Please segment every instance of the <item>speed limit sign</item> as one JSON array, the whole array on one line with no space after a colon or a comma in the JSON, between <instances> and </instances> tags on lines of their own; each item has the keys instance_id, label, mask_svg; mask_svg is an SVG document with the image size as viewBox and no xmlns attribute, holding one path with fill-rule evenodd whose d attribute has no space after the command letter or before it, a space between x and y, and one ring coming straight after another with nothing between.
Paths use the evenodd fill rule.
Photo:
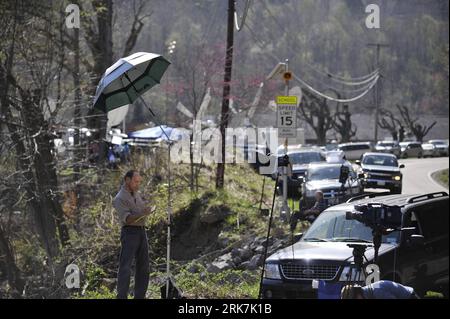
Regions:
<instances>
[{"instance_id":1,"label":"speed limit sign","mask_svg":"<svg viewBox=\"0 0 450 319\"><path fill-rule=\"evenodd\" d=\"M278 138L297 138L297 114L298 100L297 96L278 96L277 99L277 118Z\"/></svg>"}]
</instances>

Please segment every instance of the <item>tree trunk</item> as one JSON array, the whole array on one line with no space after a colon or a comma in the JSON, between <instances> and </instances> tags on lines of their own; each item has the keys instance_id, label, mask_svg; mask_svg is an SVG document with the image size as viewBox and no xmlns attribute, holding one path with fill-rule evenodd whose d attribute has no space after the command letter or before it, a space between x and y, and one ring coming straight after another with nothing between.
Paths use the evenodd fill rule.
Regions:
<instances>
[{"instance_id":1,"label":"tree trunk","mask_svg":"<svg viewBox=\"0 0 450 319\"><path fill-rule=\"evenodd\" d=\"M55 162L52 152L53 148L52 137L49 131L48 123L45 120L39 106L39 99L40 95L37 91L33 95L26 91L21 89L21 95L23 103L21 110L21 114L23 122L29 129L28 141L29 145L28 153L32 159L30 172L32 172L35 193L33 197L37 201L34 205L35 218L39 232L51 257L56 256L59 252L59 247L56 232L58 228L60 242L63 246L67 244L69 239L68 231L64 221L64 216L57 187L58 186Z\"/></svg>"},{"instance_id":2,"label":"tree trunk","mask_svg":"<svg viewBox=\"0 0 450 319\"><path fill-rule=\"evenodd\" d=\"M77 211L80 204L79 199L80 197L80 187L79 183L81 176L81 167L85 154L83 154L80 136L80 127L82 123L81 118L82 114L81 107L82 99L80 75L80 64L79 29L75 28L74 31L73 47L74 57L74 63L72 75L74 88L75 88L74 97L75 108L74 111L74 123L75 129L74 144L75 148L74 155L74 176L73 174L74 189L76 196L76 209ZM76 212L75 217L78 221L78 213Z\"/></svg>"},{"instance_id":3,"label":"tree trunk","mask_svg":"<svg viewBox=\"0 0 450 319\"><path fill-rule=\"evenodd\" d=\"M94 9L103 8L97 11L97 19L98 33L94 36L88 38L87 41L91 42L90 46L92 53L94 59L92 79L91 85L92 89L91 95L94 95L97 86L106 69L113 64L113 53L112 30L113 2L112 0L96 0L92 2ZM105 162L107 150L106 144L102 139L106 137L107 115L91 109L88 115L91 116L89 122L89 127L97 131L93 134L93 138L98 142L100 147L99 154L99 163Z\"/></svg>"},{"instance_id":4,"label":"tree trunk","mask_svg":"<svg viewBox=\"0 0 450 319\"><path fill-rule=\"evenodd\" d=\"M6 271L6 275L9 285L15 289L17 293L16 292L17 297L21 295L24 288L24 282L21 277L20 272L17 266L10 241L1 224L0 225L0 261L4 260L5 269Z\"/></svg>"}]
</instances>

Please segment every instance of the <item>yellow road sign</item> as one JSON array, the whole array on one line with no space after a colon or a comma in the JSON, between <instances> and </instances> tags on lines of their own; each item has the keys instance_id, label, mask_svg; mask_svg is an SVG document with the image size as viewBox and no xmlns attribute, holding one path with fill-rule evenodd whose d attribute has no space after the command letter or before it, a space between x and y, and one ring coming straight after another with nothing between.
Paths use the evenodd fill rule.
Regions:
<instances>
[{"instance_id":1,"label":"yellow road sign","mask_svg":"<svg viewBox=\"0 0 450 319\"><path fill-rule=\"evenodd\" d=\"M298 104L298 100L297 96L278 96L276 99L276 103L279 105L296 105Z\"/></svg>"}]
</instances>

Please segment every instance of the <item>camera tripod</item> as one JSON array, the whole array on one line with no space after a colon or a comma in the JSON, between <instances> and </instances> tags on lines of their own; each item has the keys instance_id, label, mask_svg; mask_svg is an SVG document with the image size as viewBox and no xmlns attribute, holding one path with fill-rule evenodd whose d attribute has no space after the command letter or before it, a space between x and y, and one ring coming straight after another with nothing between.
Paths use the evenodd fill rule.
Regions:
<instances>
[{"instance_id":1,"label":"camera tripod","mask_svg":"<svg viewBox=\"0 0 450 319\"><path fill-rule=\"evenodd\" d=\"M363 268L364 261L369 262L365 255L366 249L373 246L369 244L348 244L347 246L353 249L353 262L351 263L349 271L347 275L347 280L345 281L345 285L349 285L353 286L358 284L366 278L367 274Z\"/></svg>"}]
</instances>

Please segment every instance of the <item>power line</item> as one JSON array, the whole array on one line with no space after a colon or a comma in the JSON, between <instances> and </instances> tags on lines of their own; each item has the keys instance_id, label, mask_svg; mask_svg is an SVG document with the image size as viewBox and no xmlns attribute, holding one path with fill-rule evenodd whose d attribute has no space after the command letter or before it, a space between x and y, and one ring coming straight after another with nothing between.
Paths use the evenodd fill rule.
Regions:
<instances>
[{"instance_id":1,"label":"power line","mask_svg":"<svg viewBox=\"0 0 450 319\"><path fill-rule=\"evenodd\" d=\"M251 0L247 0L245 5L244 12L242 18L241 24L239 25L237 12L235 8L234 15L234 20L236 29L239 33L242 29L242 28L245 24L246 18L251 4Z\"/></svg>"},{"instance_id":2,"label":"power line","mask_svg":"<svg viewBox=\"0 0 450 319\"><path fill-rule=\"evenodd\" d=\"M312 92L322 97L332 101L343 103L347 103L356 101L365 96L375 85L378 81L381 75L376 74L371 83L365 88L364 92L355 97L348 99L337 99L327 95L314 88L314 87L301 78L294 74L294 78L302 84L308 89ZM257 43L260 48L264 50L267 45L264 41L258 38L252 28L247 24L246 25L251 35ZM281 59L272 53L268 52L271 57L278 63ZM332 90L339 91L344 91L334 88Z\"/></svg>"},{"instance_id":3,"label":"power line","mask_svg":"<svg viewBox=\"0 0 450 319\"><path fill-rule=\"evenodd\" d=\"M301 83L301 84L312 92L318 95L331 101L342 103L346 103L353 102L365 96L373 88L380 78L378 73L373 80L364 92L355 97L347 99L339 99L331 97L323 93L316 89L311 85L301 78L294 74L294 78ZM247 23L246 26L249 30L251 35L257 43L260 48L264 50L266 45L264 41L259 39L256 35L252 28ZM269 54L277 63L282 60L273 54L274 53L269 52ZM341 90L335 89L337 92ZM260 45L263 44L263 46Z\"/></svg>"},{"instance_id":4,"label":"power line","mask_svg":"<svg viewBox=\"0 0 450 319\"><path fill-rule=\"evenodd\" d=\"M339 99L333 98L315 89L310 85L306 82L294 74L294 78L301 83L307 88L314 93L320 96L329 100L341 103L349 103L358 100L363 97L368 93L369 93L378 81L380 77L379 74L376 78L367 89L366 91L355 97L347 99Z\"/></svg>"},{"instance_id":5,"label":"power line","mask_svg":"<svg viewBox=\"0 0 450 319\"><path fill-rule=\"evenodd\" d=\"M361 85L370 82L376 75L380 71L377 69L373 72L369 74L360 77L356 77L349 79L327 72L321 70L315 67L306 61L302 61L307 67L316 72L329 78L334 81L344 85L355 86ZM268 7L265 1L266 0L262 0L261 3L263 4L264 8L280 29L283 32L290 37L290 33L286 29L278 20ZM291 50L295 52L292 47L288 45ZM371 79L366 82L367 79ZM357 82L361 80L363 82Z\"/></svg>"}]
</instances>

